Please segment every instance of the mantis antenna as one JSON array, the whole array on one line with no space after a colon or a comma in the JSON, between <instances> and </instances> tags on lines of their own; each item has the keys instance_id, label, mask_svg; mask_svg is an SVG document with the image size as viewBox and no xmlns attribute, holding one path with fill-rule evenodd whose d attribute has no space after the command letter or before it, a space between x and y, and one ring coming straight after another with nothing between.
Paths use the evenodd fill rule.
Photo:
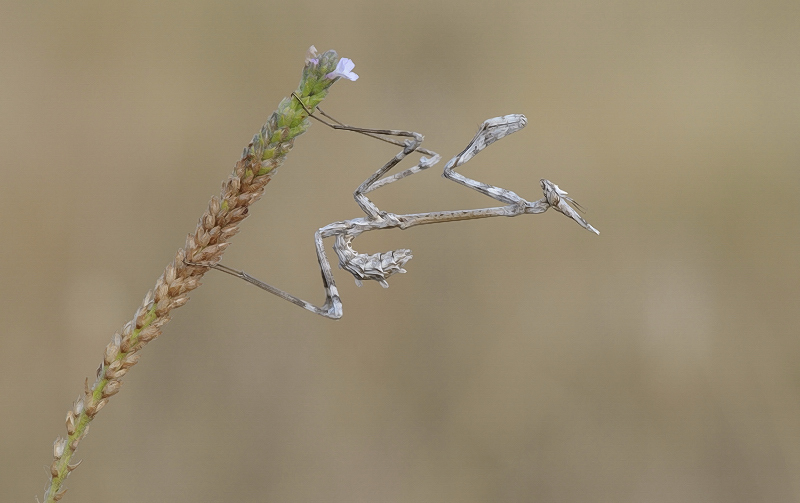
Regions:
<instances>
[{"instance_id":1,"label":"mantis antenna","mask_svg":"<svg viewBox=\"0 0 800 503\"><path fill-rule=\"evenodd\" d=\"M503 216L512 217L524 214L538 214L552 208L572 219L584 228L595 233L600 233L581 217L568 203L578 204L555 184L545 179L539 180L545 197L533 202L527 201L510 190L486 184L466 177L455 171L489 145L526 126L527 120L523 114L507 115L486 120L466 148L447 162L443 172L444 177L502 202L505 206L478 209L406 214L396 214L380 210L365 194L435 165L441 159L437 153L421 148L424 136L412 131L358 128L343 124L318 109L319 113L331 121L327 121L308 112L310 116L334 129L353 131L397 145L403 148L383 166L364 181L354 192L354 199L366 216L332 223L320 228L315 234L315 246L326 296L324 304L319 307L257 279L242 271L219 264L186 262L192 266L211 268L235 276L275 295L319 315L338 320L343 315L342 304L322 240L335 237L333 248L339 260L339 267L348 271L354 276L357 285L361 286L363 280L373 280L388 288L387 279L397 273L405 273L404 265L413 257L410 250L402 249L369 255L359 253L352 248L352 241L362 233L375 230L395 228L406 229L420 225ZM416 165L392 176L383 177L407 156L415 151L424 154Z\"/></svg>"}]
</instances>

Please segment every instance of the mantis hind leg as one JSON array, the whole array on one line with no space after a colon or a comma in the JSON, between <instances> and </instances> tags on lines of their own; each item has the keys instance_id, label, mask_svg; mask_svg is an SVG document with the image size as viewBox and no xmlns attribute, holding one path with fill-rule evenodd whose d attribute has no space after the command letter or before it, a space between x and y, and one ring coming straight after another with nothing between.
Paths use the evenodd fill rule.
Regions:
<instances>
[{"instance_id":1,"label":"mantis hind leg","mask_svg":"<svg viewBox=\"0 0 800 503\"><path fill-rule=\"evenodd\" d=\"M186 262L189 266L205 267L217 270L244 280L261 289L266 291L316 314L333 319L340 319L343 314L342 304L335 283L329 262L325 253L322 238L319 231L315 235L315 245L326 295L325 303L319 307L264 282L243 271L238 270L219 264L211 264Z\"/></svg>"}]
</instances>

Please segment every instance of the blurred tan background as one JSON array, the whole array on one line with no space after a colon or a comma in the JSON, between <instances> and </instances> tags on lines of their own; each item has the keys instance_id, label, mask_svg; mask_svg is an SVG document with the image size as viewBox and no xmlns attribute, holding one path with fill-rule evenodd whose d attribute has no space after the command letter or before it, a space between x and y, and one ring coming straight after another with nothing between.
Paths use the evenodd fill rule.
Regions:
<instances>
[{"instance_id":1,"label":"blurred tan background","mask_svg":"<svg viewBox=\"0 0 800 503\"><path fill-rule=\"evenodd\" d=\"M437 167L373 194L380 208L398 213L494 206L494 201L439 177L444 162L464 147L484 119L508 113L526 113L529 127L484 151L463 172L537 200L540 177L552 179L588 208L587 219L602 232L598 238L557 213L467 222L368 235L355 242L358 251L372 253L408 246L415 257L385 291L372 281L359 290L348 273L336 270L346 314L339 322L322 319L226 275L210 274L128 376L122 391L99 415L76 457L85 461L69 480L66 501L591 502L800 502L800 285L800 6L795 2L334 2L1 2L0 7L0 199L3 243L0 357L0 492L4 501L31 501L42 494L54 438L64 432L64 414L98 364L109 337L126 321L168 262L252 136L282 98L296 88L308 45L352 58L361 80L336 83L322 108L351 125L419 130L445 160ZM396 151L386 145L315 124L294 150L223 261L315 303L324 299L312 241L314 230L332 221L359 216L352 190Z\"/></svg>"}]
</instances>

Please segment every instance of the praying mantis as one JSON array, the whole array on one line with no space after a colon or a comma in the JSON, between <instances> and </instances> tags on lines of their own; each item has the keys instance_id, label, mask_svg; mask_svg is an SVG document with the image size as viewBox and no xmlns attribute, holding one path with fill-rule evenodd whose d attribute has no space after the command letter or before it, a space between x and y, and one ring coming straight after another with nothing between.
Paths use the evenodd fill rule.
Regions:
<instances>
[{"instance_id":1,"label":"praying mantis","mask_svg":"<svg viewBox=\"0 0 800 503\"><path fill-rule=\"evenodd\" d=\"M367 193L433 166L442 158L434 152L421 148L423 135L410 131L352 127L337 121L318 108L319 113L331 121L324 120L307 110L309 116L334 129L357 132L403 147L398 153L363 182L354 192L354 199L366 216L331 223L317 230L314 239L326 297L324 304L319 307L253 277L245 272L220 264L186 263L190 265L207 267L235 276L318 315L337 320L343 316L342 303L322 241L331 237L335 238L333 248L339 260L339 267L348 271L354 276L357 285L361 286L363 280L374 280L387 289L387 279L396 273L405 273L404 265L413 257L409 249L400 249L370 255L359 253L352 248L352 241L363 233L375 230L397 228L404 230L420 225L503 216L507 217L542 213L551 208L567 216L589 231L600 234L568 204L579 205L555 184L545 179L540 180L543 197L530 203L510 190L480 182L466 177L455 171L492 143L524 128L528 121L523 114L511 114L486 120L464 150L450 159L443 169L443 177L506 204L500 207L407 214L396 214L381 210L367 197ZM413 167L391 176L383 177L407 156L415 151L422 154L420 161Z\"/></svg>"}]
</instances>

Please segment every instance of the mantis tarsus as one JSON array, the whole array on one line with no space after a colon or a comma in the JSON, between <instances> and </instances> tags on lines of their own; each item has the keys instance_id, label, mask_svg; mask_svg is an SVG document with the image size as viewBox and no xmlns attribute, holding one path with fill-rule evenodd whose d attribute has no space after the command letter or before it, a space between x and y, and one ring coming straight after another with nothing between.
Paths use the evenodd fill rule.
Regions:
<instances>
[{"instance_id":1,"label":"mantis tarsus","mask_svg":"<svg viewBox=\"0 0 800 503\"><path fill-rule=\"evenodd\" d=\"M419 225L502 216L510 217L526 214L542 213L551 207L576 221L582 227L598 234L597 230L585 221L568 203L578 204L555 184L543 178L540 182L545 197L533 202L527 201L511 191L474 180L457 173L455 169L465 163L490 144L524 127L528 121L523 114L507 115L486 120L466 148L448 162L443 171L444 177L506 204L505 206L479 209L433 212L399 215L381 210L364 194L432 166L440 160L440 155L422 148L423 135L409 131L358 128L342 124L318 109L321 114L335 123L330 123L310 113L309 115L332 128L362 133L402 147L401 151L363 182L355 191L354 198L367 216L332 223L321 228L315 234L316 251L326 294L326 301L320 308L314 305L257 279L244 272L219 264L188 263L190 265L208 267L235 276L312 312L333 319L340 319L343 313L341 301L324 247L323 238L335 237L334 250L339 259L339 266L352 274L360 287L362 280L377 280L384 288L388 287L387 279L397 273L405 273L404 264L413 257L410 250L402 249L370 255L358 253L351 246L353 239L366 231L395 228L406 229ZM381 178L414 150L430 157L422 157L416 166L389 177ZM407 138L403 142L385 137Z\"/></svg>"}]
</instances>

